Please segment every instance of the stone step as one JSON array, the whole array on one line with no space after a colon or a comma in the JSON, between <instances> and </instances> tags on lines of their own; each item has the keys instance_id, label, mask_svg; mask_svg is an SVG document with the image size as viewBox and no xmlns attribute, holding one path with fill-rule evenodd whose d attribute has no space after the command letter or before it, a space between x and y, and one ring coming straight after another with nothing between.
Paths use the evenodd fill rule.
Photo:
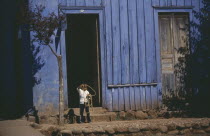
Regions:
<instances>
[{"instance_id":1,"label":"stone step","mask_svg":"<svg viewBox=\"0 0 210 136\"><path fill-rule=\"evenodd\" d=\"M100 122L107 121L111 121L116 119L116 113L114 112L109 112L105 109L101 107L92 107L94 108L90 108L90 115L92 122ZM65 112L66 115L70 109L72 109L73 110L75 115L76 115L76 117L73 122L75 123L77 122L80 115L80 110L79 108L70 108L66 111ZM84 116L86 119L86 113L84 110Z\"/></svg>"},{"instance_id":2,"label":"stone step","mask_svg":"<svg viewBox=\"0 0 210 136\"><path fill-rule=\"evenodd\" d=\"M95 114L103 114L107 112L108 112L107 109L100 107L92 107L94 108L90 108L90 113ZM80 113L80 109L79 108L70 108L66 111L64 112L67 113L68 113L69 110L72 109L76 115L79 115ZM84 112L85 114L85 109Z\"/></svg>"},{"instance_id":3,"label":"stone step","mask_svg":"<svg viewBox=\"0 0 210 136\"><path fill-rule=\"evenodd\" d=\"M108 113L110 112L108 112L104 114L91 114L90 112L91 121L94 122L103 122L112 121L116 119L116 114L112 112ZM84 113L84 115L86 119L86 115Z\"/></svg>"}]
</instances>

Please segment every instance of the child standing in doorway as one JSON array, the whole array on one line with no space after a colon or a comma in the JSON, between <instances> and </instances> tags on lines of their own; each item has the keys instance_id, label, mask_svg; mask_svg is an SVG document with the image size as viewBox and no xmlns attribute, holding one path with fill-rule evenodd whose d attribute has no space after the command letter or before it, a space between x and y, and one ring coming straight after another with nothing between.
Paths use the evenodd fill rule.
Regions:
<instances>
[{"instance_id":1,"label":"child standing in doorway","mask_svg":"<svg viewBox=\"0 0 210 136\"><path fill-rule=\"evenodd\" d=\"M85 84L81 84L77 89L78 92L80 97L80 106L79 104L80 110L80 118L79 123L81 123L85 122L84 115L83 117L84 109L85 109L87 116L87 122L89 123L91 122L89 108L87 96L90 95L89 91L87 89L87 85Z\"/></svg>"}]
</instances>

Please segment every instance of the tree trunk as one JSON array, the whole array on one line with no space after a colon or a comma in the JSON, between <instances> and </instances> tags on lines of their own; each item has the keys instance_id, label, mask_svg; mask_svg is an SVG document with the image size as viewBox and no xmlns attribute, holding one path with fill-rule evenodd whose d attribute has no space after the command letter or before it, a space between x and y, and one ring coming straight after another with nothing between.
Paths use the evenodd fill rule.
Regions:
<instances>
[{"instance_id":1,"label":"tree trunk","mask_svg":"<svg viewBox=\"0 0 210 136\"><path fill-rule=\"evenodd\" d=\"M62 56L57 56L58 63L59 75L59 125L64 125L64 103L63 88L63 79L62 64Z\"/></svg>"}]
</instances>

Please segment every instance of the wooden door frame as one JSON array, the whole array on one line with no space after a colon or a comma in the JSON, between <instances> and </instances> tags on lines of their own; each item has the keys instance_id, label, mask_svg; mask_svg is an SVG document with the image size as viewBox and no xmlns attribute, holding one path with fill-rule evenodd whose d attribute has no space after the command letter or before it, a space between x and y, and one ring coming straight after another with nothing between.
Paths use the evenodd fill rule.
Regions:
<instances>
[{"instance_id":1,"label":"wooden door frame","mask_svg":"<svg viewBox=\"0 0 210 136\"><path fill-rule=\"evenodd\" d=\"M105 98L106 78L105 74L106 74L105 66L106 62L105 55L105 38L104 29L105 31L104 24L104 7L80 7L82 6L78 7L64 6L59 6L59 10L63 13L64 13L65 16L69 14L97 14L99 17L99 46L98 44L99 51L98 55L99 57L99 61L100 71L99 69L100 80L99 85L100 89L99 93L101 93L99 99L102 99L100 103L101 104L103 108L105 105L105 99L102 98ZM65 34L63 34L61 38L61 44L65 45L66 46L65 39ZM63 26L61 26L65 29L63 30L67 29L67 24L63 24ZM67 77L67 68L66 70L65 68L64 73L65 71L64 76ZM66 62L66 54L63 58L63 62ZM65 50L64 48L62 52L65 52ZM67 86L66 84L66 88L67 90ZM66 47L62 47L65 48L67 48ZM67 80L66 83L67 85Z\"/></svg>"},{"instance_id":2,"label":"wooden door frame","mask_svg":"<svg viewBox=\"0 0 210 136\"><path fill-rule=\"evenodd\" d=\"M157 70L157 77L158 87L161 91L162 93L162 77L161 79L162 74L161 69L162 69L161 60L161 50L160 46L159 31L159 18L158 14L161 12L181 12L188 13L189 15L189 21L191 22L193 18L193 12L192 14L193 8L192 6L186 7L155 7L154 5L153 9L154 7L154 20L155 24L154 22L155 28L155 38L156 50L156 54Z\"/></svg>"}]
</instances>

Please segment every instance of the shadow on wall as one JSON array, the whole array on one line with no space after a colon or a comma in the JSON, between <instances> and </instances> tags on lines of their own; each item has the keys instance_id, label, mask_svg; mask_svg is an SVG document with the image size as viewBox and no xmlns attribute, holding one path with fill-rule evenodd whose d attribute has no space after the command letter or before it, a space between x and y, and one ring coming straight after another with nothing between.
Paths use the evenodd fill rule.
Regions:
<instances>
[{"instance_id":1,"label":"shadow on wall","mask_svg":"<svg viewBox=\"0 0 210 136\"><path fill-rule=\"evenodd\" d=\"M0 9L4 11L0 13L8 13L1 17L1 22L0 27L5 29L1 29L0 34L1 32L0 41L1 41L0 52L1 55L0 60L1 65L0 68L0 118L7 119L19 118L25 114L33 105L33 96L32 87L37 84L42 80L35 78L35 74L42 68L44 64L41 60L37 55L40 49L30 45L30 35L26 30L27 26L22 25L16 22L21 19L20 10L22 0L15 1L17 0L12 1L13 4L11 6L11 0L9 3L5 0L4 4L4 8Z\"/></svg>"}]
</instances>

